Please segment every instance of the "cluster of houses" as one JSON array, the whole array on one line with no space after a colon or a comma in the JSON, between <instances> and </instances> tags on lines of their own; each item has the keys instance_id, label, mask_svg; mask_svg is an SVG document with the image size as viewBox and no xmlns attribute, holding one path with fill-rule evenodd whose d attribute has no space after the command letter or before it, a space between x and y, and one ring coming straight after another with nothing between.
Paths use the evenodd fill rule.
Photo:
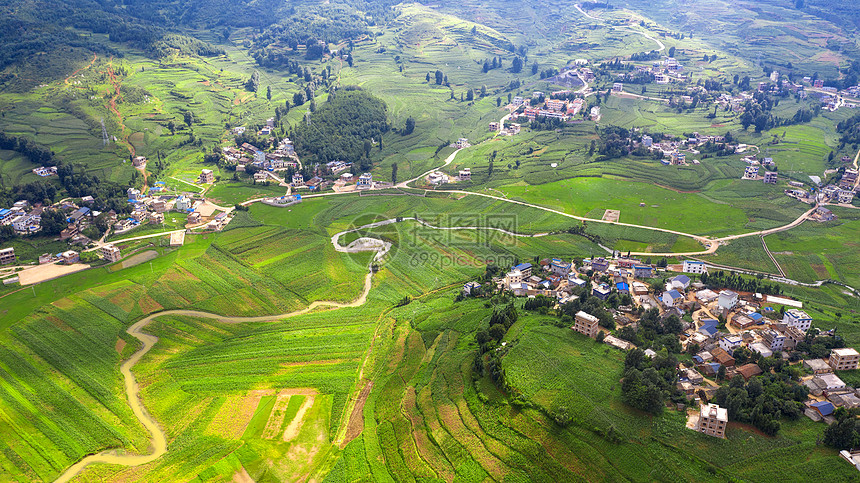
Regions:
<instances>
[{"instance_id":1,"label":"cluster of houses","mask_svg":"<svg viewBox=\"0 0 860 483\"><path fill-rule=\"evenodd\" d=\"M14 203L11 208L0 208L0 225L11 225L17 235L27 235L35 233L41 230L41 214L43 210L41 206L31 206L25 199Z\"/></svg>"},{"instance_id":2,"label":"cluster of houses","mask_svg":"<svg viewBox=\"0 0 860 483\"><path fill-rule=\"evenodd\" d=\"M678 268L682 273L668 280L662 293L652 294L642 280L655 277L655 269L631 257L586 259L578 269L571 263L557 258L541 260L537 265L522 263L510 268L505 276L494 279L495 288L512 292L515 296L532 297L540 295L555 298L559 305L574 299L573 288L589 286L591 294L606 301L612 293L631 294L634 303L643 307L659 309L661 317L693 315L693 322L684 321L679 340L684 351L695 350L692 363L679 365L677 388L692 398L702 393L711 398L719 386L704 379L714 378L723 370L727 380L739 375L747 380L763 373L757 363L736 364L734 356L741 346L766 358L778 353L786 359L804 339L814 320L802 308L802 303L780 297L740 293L730 290L712 291L689 276L705 273L708 267L702 262L688 259ZM860 408L860 391L848 386L833 372L858 369L860 354L852 348L833 349L826 361L819 358L802 362L812 373L801 380L809 390L806 415L815 420L833 421L831 415L835 407ZM717 437L724 437L728 420L725 408L705 403L698 411L693 429ZM598 317L581 310L575 317L572 329L595 339L600 332ZM612 313L617 325L637 327L632 307L621 306ZM634 349L635 345L606 333L603 342L623 350ZM763 308L764 302L788 306L780 320L770 307ZM473 294L481 285L472 281L462 288L465 295ZM657 354L648 348L644 353L653 358ZM718 317L726 321L724 329Z\"/></svg>"},{"instance_id":3,"label":"cluster of houses","mask_svg":"<svg viewBox=\"0 0 860 483\"><path fill-rule=\"evenodd\" d=\"M530 122L540 118L556 119L566 121L578 115L586 106L585 100L581 98L570 99L564 98L553 98L563 96L565 91L560 91L553 93L553 97L545 98L544 92L534 91L530 100L519 96L513 98L511 104L507 106L510 111L528 119ZM511 128L516 131L514 133L519 132L519 126Z\"/></svg>"},{"instance_id":4,"label":"cluster of houses","mask_svg":"<svg viewBox=\"0 0 860 483\"><path fill-rule=\"evenodd\" d=\"M236 166L236 170L243 173L249 165L259 170L266 171L277 171L289 169L296 169L298 166L298 159L292 141L288 138L283 138L272 152L268 153L257 147L248 143L244 143L238 147L223 147L222 151L228 163Z\"/></svg>"},{"instance_id":5,"label":"cluster of houses","mask_svg":"<svg viewBox=\"0 0 860 483\"><path fill-rule=\"evenodd\" d=\"M502 136L511 136L519 134L521 131L521 124L517 123L507 123L503 126L498 122L489 122L489 132L496 132Z\"/></svg>"},{"instance_id":6,"label":"cluster of houses","mask_svg":"<svg viewBox=\"0 0 860 483\"><path fill-rule=\"evenodd\" d=\"M748 165L745 168L744 173L741 179L750 180L762 181L766 184L777 184L778 178L777 167L772 157L765 157L760 160L754 155L747 155L741 159ZM765 168L763 171L761 168Z\"/></svg>"}]
</instances>

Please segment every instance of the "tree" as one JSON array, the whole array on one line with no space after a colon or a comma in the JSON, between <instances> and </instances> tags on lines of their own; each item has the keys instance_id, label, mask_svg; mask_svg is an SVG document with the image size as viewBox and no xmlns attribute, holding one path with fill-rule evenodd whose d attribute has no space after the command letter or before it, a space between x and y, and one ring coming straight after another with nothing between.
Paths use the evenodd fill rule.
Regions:
<instances>
[{"instance_id":1,"label":"tree","mask_svg":"<svg viewBox=\"0 0 860 483\"><path fill-rule=\"evenodd\" d=\"M266 96L268 101L271 101L272 97L272 93L271 86L267 86L267 91Z\"/></svg>"},{"instance_id":2,"label":"tree","mask_svg":"<svg viewBox=\"0 0 860 483\"><path fill-rule=\"evenodd\" d=\"M518 55L512 60L511 72L515 73L519 73L522 71L523 63L523 62Z\"/></svg>"},{"instance_id":3,"label":"tree","mask_svg":"<svg viewBox=\"0 0 860 483\"><path fill-rule=\"evenodd\" d=\"M352 55L351 52L350 52L347 57L347 62L349 66L349 67L353 67L354 64L354 60Z\"/></svg>"},{"instance_id":4,"label":"tree","mask_svg":"<svg viewBox=\"0 0 860 483\"><path fill-rule=\"evenodd\" d=\"M259 87L259 72L255 71L251 76L247 82L246 80L245 86L246 90L256 93Z\"/></svg>"},{"instance_id":5,"label":"tree","mask_svg":"<svg viewBox=\"0 0 860 483\"><path fill-rule=\"evenodd\" d=\"M397 182L397 175L398 167L397 163L393 163L392 166L392 171L391 178L392 184L396 184Z\"/></svg>"},{"instance_id":6,"label":"tree","mask_svg":"<svg viewBox=\"0 0 860 483\"><path fill-rule=\"evenodd\" d=\"M430 81L430 76L429 72L428 72L425 79L428 84Z\"/></svg>"},{"instance_id":7,"label":"tree","mask_svg":"<svg viewBox=\"0 0 860 483\"><path fill-rule=\"evenodd\" d=\"M171 121L168 121L167 127L170 131L172 135L175 134L175 123L173 120L169 120Z\"/></svg>"},{"instance_id":8,"label":"tree","mask_svg":"<svg viewBox=\"0 0 860 483\"><path fill-rule=\"evenodd\" d=\"M408 135L413 133L415 126L415 121L413 117L409 116L406 121L405 124L404 135Z\"/></svg>"},{"instance_id":9,"label":"tree","mask_svg":"<svg viewBox=\"0 0 860 483\"><path fill-rule=\"evenodd\" d=\"M531 69L532 76L533 75L537 74L539 67L538 63L536 61L532 64Z\"/></svg>"},{"instance_id":10,"label":"tree","mask_svg":"<svg viewBox=\"0 0 860 483\"><path fill-rule=\"evenodd\" d=\"M500 107L502 101L501 97L497 97L496 101L497 105L497 107Z\"/></svg>"},{"instance_id":11,"label":"tree","mask_svg":"<svg viewBox=\"0 0 860 483\"><path fill-rule=\"evenodd\" d=\"M669 57L673 57L675 56L676 48L673 46L669 48L668 55Z\"/></svg>"},{"instance_id":12,"label":"tree","mask_svg":"<svg viewBox=\"0 0 860 483\"><path fill-rule=\"evenodd\" d=\"M194 121L194 119L193 115L190 111L186 111L184 114L184 121L186 125L190 128L192 125Z\"/></svg>"},{"instance_id":13,"label":"tree","mask_svg":"<svg viewBox=\"0 0 860 483\"><path fill-rule=\"evenodd\" d=\"M836 422L827 427L824 432L824 443L834 448L842 450L848 450L853 448L860 444L860 436L857 431L857 423L856 418L843 408L839 408L835 414L836 418Z\"/></svg>"},{"instance_id":14,"label":"tree","mask_svg":"<svg viewBox=\"0 0 860 483\"><path fill-rule=\"evenodd\" d=\"M438 69L435 73L435 82L438 86L442 84L444 79L444 75L442 71Z\"/></svg>"},{"instance_id":15,"label":"tree","mask_svg":"<svg viewBox=\"0 0 860 483\"><path fill-rule=\"evenodd\" d=\"M466 94L466 101L470 101L470 102L474 100L474 93L473 89L469 88Z\"/></svg>"}]
</instances>

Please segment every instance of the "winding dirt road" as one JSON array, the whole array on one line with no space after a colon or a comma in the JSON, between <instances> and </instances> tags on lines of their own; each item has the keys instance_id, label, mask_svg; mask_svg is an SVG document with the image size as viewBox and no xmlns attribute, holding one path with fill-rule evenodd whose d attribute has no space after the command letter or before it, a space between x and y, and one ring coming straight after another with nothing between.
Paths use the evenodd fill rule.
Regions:
<instances>
[{"instance_id":1,"label":"winding dirt road","mask_svg":"<svg viewBox=\"0 0 860 483\"><path fill-rule=\"evenodd\" d=\"M158 338L143 331L153 320L163 316L176 315L210 319L225 323L265 322L279 320L305 314L321 307L330 307L334 309L359 307L365 304L372 285L372 272L368 271L365 277L363 291L354 301L346 303L330 301L314 301L306 308L284 314L248 317L225 316L203 311L179 309L154 313L140 320L128 328L126 332L142 342L143 346L121 365L120 371L124 379L126 394L133 413L150 434L151 453L143 455L122 454L116 450L109 450L85 457L67 469L55 482L60 483L68 482L89 465L95 463L102 463L129 466L139 466L153 461L164 455L167 451L166 435L143 405L139 395L139 386L132 372L133 368L148 351L158 342Z\"/></svg>"}]
</instances>

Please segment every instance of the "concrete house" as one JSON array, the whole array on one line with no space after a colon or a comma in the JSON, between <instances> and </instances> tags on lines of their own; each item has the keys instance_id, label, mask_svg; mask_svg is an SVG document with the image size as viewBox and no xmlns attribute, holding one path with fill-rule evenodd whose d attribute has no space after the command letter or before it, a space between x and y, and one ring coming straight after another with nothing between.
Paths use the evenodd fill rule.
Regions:
<instances>
[{"instance_id":1,"label":"concrete house","mask_svg":"<svg viewBox=\"0 0 860 483\"><path fill-rule=\"evenodd\" d=\"M563 262L562 260L553 258L551 262L550 268L553 273L562 277L566 277L570 274L572 267L572 263Z\"/></svg>"},{"instance_id":2,"label":"concrete house","mask_svg":"<svg viewBox=\"0 0 860 483\"><path fill-rule=\"evenodd\" d=\"M778 173L773 171L767 171L764 175L763 182L767 184L776 184L778 181Z\"/></svg>"},{"instance_id":3,"label":"concrete house","mask_svg":"<svg viewBox=\"0 0 860 483\"><path fill-rule=\"evenodd\" d=\"M209 184L214 183L215 180L213 170L209 169L203 169L200 174L198 178L201 184Z\"/></svg>"},{"instance_id":4,"label":"concrete house","mask_svg":"<svg viewBox=\"0 0 860 483\"><path fill-rule=\"evenodd\" d=\"M0 250L0 265L4 265L16 263L17 259L15 252L14 247L8 247Z\"/></svg>"},{"instance_id":5,"label":"concrete house","mask_svg":"<svg viewBox=\"0 0 860 483\"><path fill-rule=\"evenodd\" d=\"M583 311L579 311L575 316L575 323L572 329L585 335L591 338L596 338L598 331L598 318Z\"/></svg>"},{"instance_id":6,"label":"concrete house","mask_svg":"<svg viewBox=\"0 0 860 483\"><path fill-rule=\"evenodd\" d=\"M362 188L371 188L373 184L372 174L368 173L364 173L358 177L357 187Z\"/></svg>"},{"instance_id":7,"label":"concrete house","mask_svg":"<svg viewBox=\"0 0 860 483\"><path fill-rule=\"evenodd\" d=\"M728 421L727 410L715 404L703 404L700 409L699 420L697 426L698 431L708 435L721 438L725 438L725 432Z\"/></svg>"},{"instance_id":8,"label":"concrete house","mask_svg":"<svg viewBox=\"0 0 860 483\"><path fill-rule=\"evenodd\" d=\"M860 353L852 348L839 348L835 349L832 349L829 359L829 365L834 371L851 370L856 370L860 361Z\"/></svg>"},{"instance_id":9,"label":"concrete house","mask_svg":"<svg viewBox=\"0 0 860 483\"><path fill-rule=\"evenodd\" d=\"M691 260L684 260L682 268L682 271L686 273L701 274L707 272L707 268L704 262Z\"/></svg>"},{"instance_id":10,"label":"concrete house","mask_svg":"<svg viewBox=\"0 0 860 483\"><path fill-rule=\"evenodd\" d=\"M532 264L525 262L520 264L513 267L512 270L519 270L522 274L523 278L528 278L532 276Z\"/></svg>"},{"instance_id":11,"label":"concrete house","mask_svg":"<svg viewBox=\"0 0 860 483\"><path fill-rule=\"evenodd\" d=\"M103 259L109 262L115 262L121 260L121 254L120 249L112 244L108 244L100 247L100 252Z\"/></svg>"},{"instance_id":12,"label":"concrete house","mask_svg":"<svg viewBox=\"0 0 860 483\"><path fill-rule=\"evenodd\" d=\"M738 294L732 291L728 290L724 290L719 293L718 304L719 308L726 311L730 310L736 306L738 302Z\"/></svg>"},{"instance_id":13,"label":"concrete house","mask_svg":"<svg viewBox=\"0 0 860 483\"><path fill-rule=\"evenodd\" d=\"M740 336L734 335L722 337L719 342L719 347L731 355L735 349L742 345L743 340Z\"/></svg>"},{"instance_id":14,"label":"concrete house","mask_svg":"<svg viewBox=\"0 0 860 483\"><path fill-rule=\"evenodd\" d=\"M691 282L690 278L685 275L680 275L673 277L670 281L671 286L672 284L673 289L680 290L686 290L689 286Z\"/></svg>"},{"instance_id":15,"label":"concrete house","mask_svg":"<svg viewBox=\"0 0 860 483\"><path fill-rule=\"evenodd\" d=\"M70 265L79 262L80 258L78 252L71 250L62 253L61 256L63 263Z\"/></svg>"},{"instance_id":16,"label":"concrete house","mask_svg":"<svg viewBox=\"0 0 860 483\"><path fill-rule=\"evenodd\" d=\"M794 327L804 333L811 327L812 319L808 314L801 310L797 309L790 309L785 312L782 322L791 327Z\"/></svg>"},{"instance_id":17,"label":"concrete house","mask_svg":"<svg viewBox=\"0 0 860 483\"><path fill-rule=\"evenodd\" d=\"M634 278L654 278L654 271L653 267L647 266L634 266Z\"/></svg>"}]
</instances>

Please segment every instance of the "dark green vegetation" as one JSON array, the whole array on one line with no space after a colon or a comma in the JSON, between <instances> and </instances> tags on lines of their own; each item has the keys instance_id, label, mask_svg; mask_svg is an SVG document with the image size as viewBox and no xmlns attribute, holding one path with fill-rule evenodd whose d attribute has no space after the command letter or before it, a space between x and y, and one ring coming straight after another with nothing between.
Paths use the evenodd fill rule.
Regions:
<instances>
[{"instance_id":1,"label":"dark green vegetation","mask_svg":"<svg viewBox=\"0 0 860 483\"><path fill-rule=\"evenodd\" d=\"M298 154L305 163L326 163L330 161L342 161L359 164L366 171L371 167L370 157L372 150L371 140L375 139L380 144L383 136L389 129L385 104L362 90L344 89L332 93L327 102L309 116L308 122L299 124L291 134Z\"/></svg>"}]
</instances>

